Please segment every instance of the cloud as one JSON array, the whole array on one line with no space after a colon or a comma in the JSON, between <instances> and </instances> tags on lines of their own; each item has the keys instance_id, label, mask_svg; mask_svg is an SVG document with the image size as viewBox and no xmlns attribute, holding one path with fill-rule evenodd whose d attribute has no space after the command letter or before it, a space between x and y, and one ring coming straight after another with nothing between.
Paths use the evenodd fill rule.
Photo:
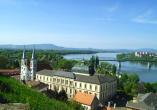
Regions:
<instances>
[{"instance_id":1,"label":"cloud","mask_svg":"<svg viewBox=\"0 0 157 110\"><path fill-rule=\"evenodd\" d=\"M119 4L117 3L113 5L105 8L106 11L110 13L112 13L118 10L119 6Z\"/></svg>"},{"instance_id":2,"label":"cloud","mask_svg":"<svg viewBox=\"0 0 157 110\"><path fill-rule=\"evenodd\" d=\"M97 21L100 21L104 23L111 21L115 21L114 16L115 12L118 10L120 5L117 3L115 3L115 4L103 7L103 12L101 17L96 18Z\"/></svg>"},{"instance_id":3,"label":"cloud","mask_svg":"<svg viewBox=\"0 0 157 110\"><path fill-rule=\"evenodd\" d=\"M147 10L141 14L136 17L132 19L133 22L140 23L155 24L157 24L157 16L152 12L154 11L150 9L148 10Z\"/></svg>"}]
</instances>

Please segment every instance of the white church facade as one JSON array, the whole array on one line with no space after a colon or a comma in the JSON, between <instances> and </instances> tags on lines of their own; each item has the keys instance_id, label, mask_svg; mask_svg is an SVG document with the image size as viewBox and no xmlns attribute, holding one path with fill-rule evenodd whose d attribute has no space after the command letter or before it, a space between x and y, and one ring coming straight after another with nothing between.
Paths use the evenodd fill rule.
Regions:
<instances>
[{"instance_id":1,"label":"white church facade","mask_svg":"<svg viewBox=\"0 0 157 110\"><path fill-rule=\"evenodd\" d=\"M26 52L24 48L22 57L21 62L21 68L20 79L21 81L25 81L34 80L36 75L37 67L37 61L35 55L35 49L33 49L31 61L30 59L30 66L28 66L28 61L26 56Z\"/></svg>"}]
</instances>

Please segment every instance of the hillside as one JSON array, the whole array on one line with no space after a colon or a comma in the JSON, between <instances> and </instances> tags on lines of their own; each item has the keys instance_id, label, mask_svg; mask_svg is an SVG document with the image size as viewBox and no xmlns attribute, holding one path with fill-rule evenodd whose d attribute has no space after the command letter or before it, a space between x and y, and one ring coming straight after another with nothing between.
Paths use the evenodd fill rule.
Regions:
<instances>
[{"instance_id":1,"label":"hillside","mask_svg":"<svg viewBox=\"0 0 157 110\"><path fill-rule=\"evenodd\" d=\"M15 79L2 76L0 76L0 101L4 103L4 102L11 103L26 103L30 105L30 109L33 110L77 110L75 109L79 110L79 108L80 106L75 103L71 102L63 103L65 102L58 101L54 99L50 99L48 98L44 95L43 94L31 89L31 88L28 87L15 80Z\"/></svg>"}]
</instances>

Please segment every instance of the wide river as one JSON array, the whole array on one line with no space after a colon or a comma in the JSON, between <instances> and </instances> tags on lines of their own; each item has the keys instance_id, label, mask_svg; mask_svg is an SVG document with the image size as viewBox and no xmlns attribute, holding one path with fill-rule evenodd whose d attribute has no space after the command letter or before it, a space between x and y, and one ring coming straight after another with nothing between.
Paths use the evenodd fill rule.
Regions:
<instances>
[{"instance_id":1,"label":"wide river","mask_svg":"<svg viewBox=\"0 0 157 110\"><path fill-rule=\"evenodd\" d=\"M157 67L151 67L150 71L147 66L144 66L140 64L128 62L122 62L121 66L121 70L122 72L126 72L130 74L135 73L139 75L141 81L148 82L157 82ZM69 59L89 59L94 55L96 55L100 57L111 58L116 58L116 55L119 53L97 53L95 54L73 54L65 55L64 58ZM118 62L112 61L107 61L112 64L118 65Z\"/></svg>"}]
</instances>

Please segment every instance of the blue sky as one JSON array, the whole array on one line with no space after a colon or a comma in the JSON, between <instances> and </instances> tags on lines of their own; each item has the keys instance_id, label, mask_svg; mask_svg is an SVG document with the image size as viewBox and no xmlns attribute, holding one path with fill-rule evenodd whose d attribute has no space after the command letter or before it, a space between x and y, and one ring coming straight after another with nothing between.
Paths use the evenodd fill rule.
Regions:
<instances>
[{"instance_id":1,"label":"blue sky","mask_svg":"<svg viewBox=\"0 0 157 110\"><path fill-rule=\"evenodd\" d=\"M0 44L29 44L50 43L61 46L69 47L92 48L116 49L121 48L157 48L157 0L0 0Z\"/></svg>"}]
</instances>

